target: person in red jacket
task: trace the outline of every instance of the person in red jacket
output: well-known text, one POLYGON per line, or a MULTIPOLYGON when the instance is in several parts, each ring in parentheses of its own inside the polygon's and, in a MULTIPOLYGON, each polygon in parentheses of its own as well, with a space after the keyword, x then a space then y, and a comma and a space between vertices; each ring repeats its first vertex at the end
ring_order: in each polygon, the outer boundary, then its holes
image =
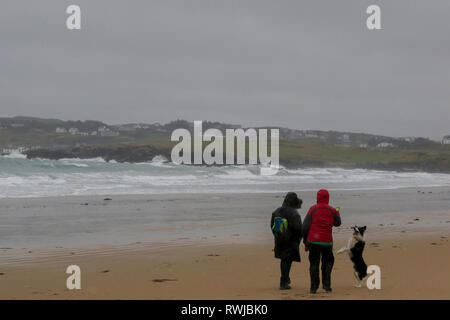
POLYGON ((329 201, 329 192, 324 189, 318 191, 317 196, 317 204, 310 208, 303 222, 302 230, 305 246, 305 250, 309 251, 310 271, 311 285, 310 292, 315 294, 320 284, 319 271, 320 260, 322 260, 322 279, 323 289, 328 292, 332 292, 331 285, 331 274, 334 262, 334 258, 332 249, 333 245, 332 230, 332 226, 341 226, 341 218, 338 210, 328 205, 329 201))

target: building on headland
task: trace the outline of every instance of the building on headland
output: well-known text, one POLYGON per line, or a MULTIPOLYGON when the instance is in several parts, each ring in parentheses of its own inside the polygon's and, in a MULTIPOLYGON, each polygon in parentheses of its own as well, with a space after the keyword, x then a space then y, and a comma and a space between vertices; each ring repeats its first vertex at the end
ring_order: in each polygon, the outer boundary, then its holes
POLYGON ((447 136, 444 136, 442 140, 442 144, 446 145, 450 145, 450 135, 445 135, 447 136))
POLYGON ((400 140, 411 143, 415 141, 417 139, 414 137, 403 137, 398 139, 400 140))
POLYGON ((69 133, 73 135, 75 135, 79 133, 79 129, 77 128, 71 128, 68 130, 68 134, 69 133))
POLYGON ((115 126, 115 127, 118 131, 131 132, 138 130, 146 130, 151 128, 151 126, 147 124, 132 123, 130 124, 126 124, 115 126))
POLYGON ((100 135, 101 136, 109 136, 107 137, 119 136, 119 132, 117 132, 113 131, 108 128, 104 126, 99 128, 98 127, 98 132, 100 135))
POLYGON ((390 148, 394 147, 394 144, 393 144, 389 142, 382 142, 376 145, 378 146, 375 147, 380 148, 390 148))
POLYGON ((120 134, 117 132, 115 132, 105 127, 102 127, 97 130, 91 132, 85 131, 87 132, 81 131, 75 127, 69 128, 68 130, 64 128, 59 127, 54 131, 57 133, 67 133, 72 135, 87 136, 95 136, 99 135, 104 136, 117 136, 120 134))
POLYGON ((306 138, 319 138, 319 135, 317 133, 309 131, 305 131, 304 136, 306 138))

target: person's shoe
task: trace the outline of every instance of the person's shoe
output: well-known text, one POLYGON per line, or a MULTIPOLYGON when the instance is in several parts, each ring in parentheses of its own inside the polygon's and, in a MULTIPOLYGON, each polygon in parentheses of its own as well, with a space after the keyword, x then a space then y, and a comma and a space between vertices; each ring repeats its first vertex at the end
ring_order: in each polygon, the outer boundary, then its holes
POLYGON ((323 287, 323 289, 327 292, 332 292, 332 288, 330 287, 323 287))
POLYGON ((286 285, 281 285, 280 288, 280 290, 290 290, 291 288, 289 284, 284 284, 286 285))
POLYGON ((311 287, 310 292, 312 294, 316 294, 317 290, 318 289, 312 289, 311 287))

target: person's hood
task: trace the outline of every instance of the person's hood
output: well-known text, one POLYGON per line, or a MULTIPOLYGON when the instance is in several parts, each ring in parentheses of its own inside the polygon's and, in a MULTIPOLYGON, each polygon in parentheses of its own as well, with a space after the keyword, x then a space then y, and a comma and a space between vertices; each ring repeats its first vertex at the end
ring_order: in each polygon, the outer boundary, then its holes
POLYGON ((283 205, 298 209, 301 208, 302 200, 299 198, 298 198, 297 194, 293 192, 288 192, 283 202, 283 205))
POLYGON ((318 191, 317 196, 317 203, 323 203, 328 204, 329 202, 329 193, 326 189, 322 189, 318 191))

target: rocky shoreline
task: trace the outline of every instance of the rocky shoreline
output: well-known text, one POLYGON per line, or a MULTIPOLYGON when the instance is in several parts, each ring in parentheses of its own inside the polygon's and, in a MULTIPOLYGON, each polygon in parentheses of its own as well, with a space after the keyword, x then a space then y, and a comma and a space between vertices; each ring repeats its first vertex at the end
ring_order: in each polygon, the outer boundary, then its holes
POLYGON ((169 158, 170 154, 167 150, 154 147, 155 146, 128 146, 106 147, 77 147, 66 149, 35 149, 24 152, 28 159, 38 158, 56 160, 68 158, 72 159, 74 158, 85 159, 101 157, 107 162, 112 161, 133 163, 142 162, 147 162, 152 161, 153 158, 157 156, 161 156, 169 158))

